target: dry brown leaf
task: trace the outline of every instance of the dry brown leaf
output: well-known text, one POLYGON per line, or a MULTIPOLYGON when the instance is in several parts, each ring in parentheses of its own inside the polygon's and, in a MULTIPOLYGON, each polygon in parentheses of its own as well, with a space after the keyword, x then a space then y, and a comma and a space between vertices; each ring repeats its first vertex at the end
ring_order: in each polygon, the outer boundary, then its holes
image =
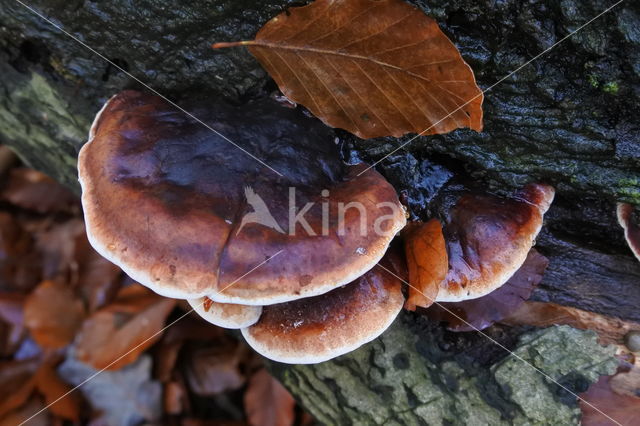
POLYGON ((23 308, 25 296, 21 294, 16 294, 8 293, 6 294, 0 294, 0 356, 9 356, 17 349, 24 335, 24 313, 23 308))
POLYGON ((0 426, 12 426, 21 425, 28 421, 28 426, 52 426, 51 420, 46 410, 43 410, 45 407, 44 403, 39 396, 35 395, 19 407, 4 416, 4 417, 0 415, 0 426))
POLYGON ((425 315, 434 320, 447 322, 449 330, 460 332, 467 331, 482 330, 503 319, 511 314, 529 298, 533 290, 541 280, 549 260, 533 249, 529 253, 524 263, 504 285, 483 297, 457 302, 440 302, 424 311, 425 315))
POLYGON ((483 94, 476 84, 472 70, 464 61, 455 46, 444 34, 434 20, 415 7, 400 0, 317 0, 307 6, 291 8, 266 23, 252 41, 213 44, 214 48, 245 45, 269 73, 289 99, 303 105, 329 126, 346 129, 360 137, 401 136, 406 133, 437 134, 463 127, 481 131, 483 94))
POLYGON ((210 396, 222 393, 226 391, 238 389, 244 385, 245 379, 239 368, 239 360, 238 341, 225 340, 214 346, 198 348, 188 352, 185 358, 186 372, 185 377, 193 393, 202 396, 210 396))
POLYGON ((119 289, 121 280, 120 279, 122 273, 119 267, 110 262, 96 252, 90 245, 84 232, 77 237, 75 245, 74 258, 77 265, 77 282, 79 289, 87 303, 89 312, 93 312, 99 308, 104 306, 114 299, 119 289))
POLYGON ((80 417, 80 407, 81 401, 78 393, 75 392, 67 394, 72 388, 68 384, 61 380, 54 368, 53 364, 46 362, 45 361, 36 374, 36 386, 38 390, 45 398, 47 409, 57 416, 70 421, 78 422, 80 417))
POLYGON ((16 219, 6 212, 0 212, 0 291, 30 291, 40 280, 40 258, 34 249, 32 237, 27 233, 16 219))
POLYGON ((44 281, 27 297, 24 308, 25 325, 36 342, 44 348, 58 349, 64 347, 72 341, 83 320, 85 313, 83 304, 68 285, 52 281, 44 281))
POLYGON ((640 324, 626 321, 616 318, 557 304, 532 301, 527 301, 513 313, 502 321, 507 324, 514 325, 530 325, 538 327, 547 327, 553 325, 569 325, 575 328, 584 329, 590 329, 596 331, 602 344, 622 344, 624 336, 628 331, 640 329, 640 324))
POLYGON ((410 286, 408 290, 409 295, 404 308, 415 312, 416 306, 426 308, 433 304, 437 296, 440 284, 446 276, 448 269, 448 258, 441 224, 436 218, 425 223, 411 222, 403 232, 410 286))
MULTIPOLYGON (((197 315, 191 315, 182 319, 167 330, 158 346, 156 353, 154 367, 154 376, 161 382, 169 382, 172 378, 172 372, 175 366, 181 349, 185 342, 194 340, 199 341, 204 341, 214 345, 218 345, 220 341, 226 338, 222 328, 216 327, 205 321, 197 315)), ((190 305, 187 310, 191 310, 190 305)))
POLYGON ((113 303, 91 315, 84 323, 76 341, 76 355, 79 360, 97 369, 116 370, 135 361, 142 353, 159 339, 167 317, 175 305, 175 300, 161 297, 139 285, 136 284, 123 289, 113 303))
POLYGON ((35 389, 36 382, 35 377, 39 362, 36 358, 22 361, 0 362, 0 418, 24 405, 32 394, 35 389))
POLYGON ((248 388, 244 396, 245 409, 250 425, 255 426, 287 426, 292 425, 295 417, 294 409, 295 405, 295 401, 286 389, 263 368, 258 371, 251 377, 248 388))
POLYGON ((84 222, 79 218, 74 218, 62 223, 53 223, 45 229, 35 231, 36 247, 42 255, 43 271, 44 279, 52 279, 60 277, 66 279, 77 267, 77 263, 74 257, 76 248, 76 243, 79 237, 85 234, 84 222))
POLYGON ((2 193, 2 198, 19 207, 41 213, 49 213, 59 211, 71 212, 75 211, 79 211, 79 199, 70 190, 46 175, 33 169, 25 168, 15 168, 11 170, 8 184, 2 193))
POLYGON ((590 386, 586 392, 579 395, 584 401, 580 400, 580 406, 582 413, 581 425, 586 426, 611 426, 616 424, 596 410, 591 406, 595 406, 612 418, 621 425, 637 425, 640 418, 640 397, 616 392, 612 386, 612 380, 616 377, 624 373, 619 373, 613 376, 603 376, 595 383, 590 386))

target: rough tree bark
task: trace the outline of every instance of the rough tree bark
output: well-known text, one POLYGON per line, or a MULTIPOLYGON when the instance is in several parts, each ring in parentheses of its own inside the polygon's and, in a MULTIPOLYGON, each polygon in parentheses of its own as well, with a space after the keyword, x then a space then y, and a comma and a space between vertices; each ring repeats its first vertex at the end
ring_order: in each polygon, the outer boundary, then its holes
MULTIPOLYGON (((506 193, 528 181, 542 180, 556 186, 558 193, 536 247, 551 260, 547 274, 533 296, 535 300, 550 301, 640 322, 640 264, 630 255, 614 218, 615 201, 626 201, 640 205, 640 125, 636 115, 640 97, 640 3, 627 1, 487 93, 485 103, 485 131, 479 134, 462 130, 443 136, 421 137, 380 164, 379 169, 399 190, 406 193, 414 217, 440 216, 462 186, 506 193)), ((402 314, 391 329, 376 341, 351 354, 317 366, 273 366, 273 370, 321 422, 440 424, 569 423, 578 421, 575 398, 476 333, 453 335, 415 315, 402 314)), ((255 97, 266 96, 275 88, 253 58, 242 48, 213 52, 209 43, 251 38, 263 23, 288 6, 288 0, 245 1, 237 0, 166 2, 34 0, 29 5, 136 77, 178 102, 194 96, 239 103, 255 97)), ((12 146, 24 161, 78 190, 75 167, 76 153, 84 142, 92 117, 107 98, 120 90, 141 85, 13 0, 0 0, 0 142, 12 146)), ((501 0, 418 0, 413 2, 438 21, 475 71, 480 86, 486 88, 605 9, 614 0, 501 0)), ((611 372, 610 352, 597 346, 592 335, 566 328, 533 331, 495 326, 487 333, 573 391, 583 391, 598 373, 611 372)), ((377 161, 400 144, 393 138, 363 141, 337 130, 346 157, 377 161)))

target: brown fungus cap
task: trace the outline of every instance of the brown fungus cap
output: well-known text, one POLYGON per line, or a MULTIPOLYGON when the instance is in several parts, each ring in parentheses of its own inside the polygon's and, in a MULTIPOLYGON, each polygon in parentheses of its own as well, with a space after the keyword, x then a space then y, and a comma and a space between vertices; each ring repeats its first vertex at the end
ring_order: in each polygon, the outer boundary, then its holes
MULTIPOLYGON (((249 345, 259 353, 268 358, 279 362, 297 364, 319 363, 349 352, 376 338, 388 328, 401 310, 404 303, 401 280, 381 267, 375 267, 349 284, 318 296, 275 305, 265 306, 260 320, 253 326, 242 329, 242 333, 249 345)), ((391 260, 389 254, 380 261, 382 265, 399 276, 406 276, 406 272, 399 272, 397 266, 398 259, 391 260)))
POLYGON ((464 195, 451 210, 450 218, 445 228, 445 236, 449 258, 449 271, 439 290, 436 301, 441 302, 454 302, 481 297, 502 286, 523 264, 542 226, 544 215, 553 200, 555 192, 551 186, 540 184, 530 184, 517 193, 515 197, 510 199, 487 195, 464 195))
POLYGON ((634 222, 633 218, 634 208, 631 204, 625 203, 617 203, 617 217, 619 223, 624 230, 625 238, 632 251, 638 260, 640 260, 640 226, 634 222))
POLYGON ((217 326, 229 329, 237 329, 247 327, 256 323, 260 317, 262 310, 262 306, 252 306, 214 302, 205 296, 197 299, 189 299, 187 301, 194 311, 201 317, 208 322, 217 326))
POLYGON ((88 235, 93 247, 136 280, 165 296, 189 299, 207 296, 218 302, 251 305, 265 305, 321 294, 353 280, 375 265, 382 256, 394 234, 406 224, 404 214, 393 187, 376 171, 366 169, 365 165, 347 166, 342 163, 329 128, 295 110, 279 107, 272 101, 251 103, 239 108, 208 102, 205 106, 186 106, 193 114, 283 175, 278 174, 226 140, 156 96, 134 91, 125 91, 111 98, 96 118, 90 133, 90 139, 79 154, 79 176, 88 235), (313 203, 304 216, 309 226, 299 221, 290 226, 290 199, 295 212, 300 213, 308 203, 313 203), (358 203, 366 214, 355 208, 347 208, 340 229, 336 213, 340 204, 358 203), (324 204, 331 213, 324 232, 324 204), (295 188, 295 198, 289 194, 295 188))

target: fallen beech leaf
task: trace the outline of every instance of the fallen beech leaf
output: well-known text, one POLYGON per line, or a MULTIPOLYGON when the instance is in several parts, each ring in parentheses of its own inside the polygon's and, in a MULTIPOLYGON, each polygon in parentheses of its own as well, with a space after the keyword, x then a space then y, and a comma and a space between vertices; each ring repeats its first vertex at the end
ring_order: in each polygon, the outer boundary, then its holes
POLYGON ((185 376, 190 388, 195 395, 204 396, 210 396, 230 390, 238 389, 244 385, 245 379, 239 368, 239 357, 238 347, 239 345, 237 341, 226 340, 211 347, 198 348, 188 352, 185 358, 186 370, 185 376))
POLYGON ((538 327, 547 327, 553 325, 569 325, 575 328, 593 330, 598 334, 600 343, 605 344, 622 344, 625 335, 628 331, 640 329, 640 324, 575 308, 551 303, 529 301, 524 303, 515 311, 500 322, 512 325, 530 325, 538 327))
POLYGON ((525 301, 529 298, 535 286, 540 282, 548 264, 548 259, 532 249, 529 253, 524 263, 506 283, 496 290, 482 297, 458 302, 440 302, 424 311, 425 315, 432 319, 447 322, 449 330, 460 332, 465 331, 482 330, 510 315, 525 301))
POLYGON ((79 218, 73 218, 63 223, 56 223, 44 230, 36 231, 35 236, 37 249, 42 253, 43 275, 45 279, 53 279, 59 277, 66 279, 71 269, 78 268, 74 257, 76 246, 76 242, 79 237, 85 234, 84 222, 79 218))
POLYGON ((87 303, 89 312, 93 312, 99 308, 104 306, 116 296, 120 286, 122 272, 117 266, 107 260, 96 252, 90 245, 84 232, 76 238, 74 254, 74 258, 77 264, 77 281, 79 289, 87 303))
POLYGON ((177 382, 169 382, 164 385, 163 400, 164 411, 170 415, 179 415, 184 409, 187 394, 183 386, 177 382))
POLYGON ((264 369, 261 369, 251 377, 248 388, 244 396, 244 402, 249 424, 253 426, 285 426, 292 425, 294 420, 294 413, 295 401, 286 389, 264 369))
POLYGON ((0 291, 30 291, 40 280, 40 258, 37 252, 34 250, 32 237, 26 232, 18 221, 12 216, 5 212, 0 212, 0 291))
POLYGON ((70 190, 46 175, 33 169, 25 168, 14 168, 11 171, 7 186, 2 193, 2 198, 19 207, 41 213, 48 213, 58 211, 72 212, 80 210, 79 199, 70 190))
POLYGON ((404 308, 414 312, 417 306, 428 308, 435 300, 441 283, 444 279, 448 271, 448 258, 441 224, 436 218, 424 223, 415 222, 408 224, 403 231, 405 250, 409 275, 409 281, 411 285, 408 290, 409 295, 404 308))
MULTIPOLYGON (((617 393, 612 387, 612 380, 619 375, 624 373, 618 373, 613 376, 602 376, 597 382, 590 386, 587 392, 580 394, 580 397, 592 405, 599 408, 612 418, 619 424, 626 425, 631 425, 638 424, 638 419, 640 419, 640 397, 626 394, 617 393)), ((580 406, 582 413, 581 425, 586 426, 609 426, 614 424, 613 422, 584 402, 580 400, 580 406)))
POLYGON ((0 414, 0 426, 13 426, 27 424, 30 426, 51 426, 52 424, 51 420, 46 410, 42 410, 45 408, 44 402, 36 395, 35 395, 23 404, 3 417, 0 414))
POLYGON ((72 341, 84 318, 84 308, 83 304, 68 285, 52 281, 44 281, 27 297, 24 308, 25 325, 36 342, 42 347, 54 349, 62 348, 72 341))
POLYGON ((245 45, 273 78, 287 98, 303 105, 329 126, 343 128, 362 138, 402 135, 411 132, 423 134, 445 133, 461 127, 482 131, 482 92, 476 85, 473 73, 451 41, 443 33, 436 22, 418 9, 400 0, 317 0, 307 6, 291 8, 266 23, 252 41, 213 44, 214 48, 245 45))
POLYGON ((79 360, 97 369, 104 369, 115 370, 133 362, 148 348, 159 339, 167 317, 175 305, 175 300, 161 297, 136 284, 122 290, 114 303, 94 313, 84 322, 76 341, 76 355, 79 360))
POLYGON ((38 390, 45 398, 47 409, 57 416, 67 420, 78 422, 80 415, 80 406, 81 402, 77 393, 73 393, 66 395, 71 388, 68 384, 61 380, 51 363, 45 362, 40 368, 36 374, 36 386, 38 390))
POLYGON ((640 260, 640 227, 633 217, 634 208, 631 204, 623 203, 618 203, 617 208, 617 215, 619 224, 623 227, 626 241, 637 259, 640 260))
POLYGON ((36 384, 35 377, 39 362, 36 358, 22 361, 0 362, 0 418, 25 404, 33 392, 36 384))
MULTIPOLYGON (((160 381, 164 383, 172 379, 172 373, 182 347, 186 341, 205 341, 217 345, 221 339, 227 338, 222 328, 214 327, 197 315, 191 315, 182 319, 170 327, 163 336, 156 353, 154 368, 154 375, 160 381)), ((192 310, 189 305, 188 310, 192 310)))
POLYGON ((14 353, 22 340, 24 332, 24 313, 23 308, 25 296, 21 294, 9 293, 7 294, 0 294, 0 356, 8 356, 14 353))

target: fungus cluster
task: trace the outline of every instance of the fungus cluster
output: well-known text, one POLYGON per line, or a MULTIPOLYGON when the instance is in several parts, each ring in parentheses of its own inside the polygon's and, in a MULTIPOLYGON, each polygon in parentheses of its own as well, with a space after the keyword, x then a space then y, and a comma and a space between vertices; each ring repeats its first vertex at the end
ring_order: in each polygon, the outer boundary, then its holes
POLYGON ((283 362, 320 362, 354 349, 382 333, 401 310, 404 300, 399 279, 373 266, 382 259, 392 238, 406 223, 405 212, 393 187, 377 172, 363 165, 344 165, 326 126, 293 110, 275 107, 271 101, 254 103, 239 108, 217 105, 190 108, 194 115, 227 136, 228 141, 156 96, 134 91, 125 91, 111 98, 97 116, 79 156, 79 176, 88 237, 95 249, 140 283, 165 296, 186 299, 205 320, 226 328, 240 328, 250 344, 266 357, 283 362), (247 152, 265 162, 255 161, 247 152))
MULTIPOLYGON (((94 248, 140 283, 165 296, 186 299, 196 313, 209 322, 227 328, 239 328, 253 349, 273 360, 290 363, 316 363, 344 354, 379 336, 393 322, 405 303, 401 283, 409 273, 401 247, 389 247, 393 238, 406 224, 405 212, 393 187, 378 172, 363 165, 344 165, 328 128, 292 109, 275 107, 273 101, 254 102, 240 108, 211 104, 188 107, 201 121, 227 135, 221 136, 158 97, 135 91, 125 91, 111 98, 98 114, 79 156, 79 176, 88 237, 94 248)), ((453 209, 439 244, 429 253, 441 276, 433 297, 438 301, 457 301, 482 297, 504 284, 525 262, 554 194, 553 187, 537 184, 527 186, 512 199, 473 195, 463 196, 453 209)))
MULTIPOLYGON (((420 291, 430 293, 430 300, 417 306, 428 309, 424 313, 431 318, 448 322, 450 330, 465 331, 484 328, 508 315, 523 301, 528 298, 533 288, 541 279, 547 264, 546 259, 532 249, 543 222, 543 216, 551 205, 556 191, 550 186, 541 184, 529 184, 508 199, 490 195, 467 194, 461 197, 451 211, 443 230, 444 245, 438 250, 429 252, 429 258, 421 259, 421 263, 433 263, 432 257, 448 257, 448 271, 438 279, 430 282, 430 289, 420 291)), ((411 282, 419 282, 421 277, 410 277, 411 282)), ((408 257, 410 271, 414 260, 408 257)), ((433 226, 433 222, 428 222, 421 227, 433 226)))

